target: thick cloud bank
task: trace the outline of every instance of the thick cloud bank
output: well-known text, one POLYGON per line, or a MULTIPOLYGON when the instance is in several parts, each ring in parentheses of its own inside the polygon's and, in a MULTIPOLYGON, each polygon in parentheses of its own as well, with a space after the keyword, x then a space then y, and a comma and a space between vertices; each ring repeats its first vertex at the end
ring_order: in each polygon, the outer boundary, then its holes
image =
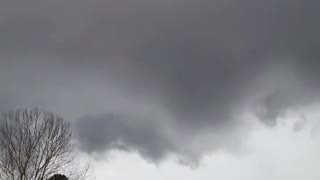
POLYGON ((212 1, 200 0, 196 1, 168 0, 110 0, 28 1, 9 0, 0 2, 0 51, 1 55, 0 78, 0 108, 4 110, 24 106, 29 107, 40 106, 61 114, 66 118, 75 121, 75 136, 82 150, 91 153, 101 153, 114 149, 134 151, 151 160, 160 160, 171 154, 175 154, 189 160, 197 160, 204 154, 219 148, 233 149, 239 145, 250 125, 243 115, 248 112, 255 114, 266 124, 274 125, 278 116, 287 109, 319 101, 319 37, 320 24, 318 20, 318 2, 306 0, 222 0, 212 1))

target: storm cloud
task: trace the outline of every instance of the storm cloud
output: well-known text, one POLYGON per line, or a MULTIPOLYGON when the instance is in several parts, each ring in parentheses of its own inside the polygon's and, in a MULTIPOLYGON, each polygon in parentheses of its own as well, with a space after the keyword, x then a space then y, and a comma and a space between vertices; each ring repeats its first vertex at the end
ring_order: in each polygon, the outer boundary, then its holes
POLYGON ((319 53, 320 24, 317 19, 319 2, 304 0, 223 0, 211 1, 201 0, 195 1, 183 0, 111 0, 27 1, 10 0, 0 2, 0 51, 1 55, 0 78, 0 107, 3 111, 18 107, 30 107, 39 106, 55 112, 74 122, 75 137, 81 150, 90 153, 102 153, 115 149, 134 151, 151 160, 160 160, 171 154, 193 161, 205 154, 221 148, 233 149, 240 145, 251 124, 241 115, 249 111, 267 125, 274 125, 278 116, 290 108, 318 102, 320 85, 318 78, 320 74, 319 53))

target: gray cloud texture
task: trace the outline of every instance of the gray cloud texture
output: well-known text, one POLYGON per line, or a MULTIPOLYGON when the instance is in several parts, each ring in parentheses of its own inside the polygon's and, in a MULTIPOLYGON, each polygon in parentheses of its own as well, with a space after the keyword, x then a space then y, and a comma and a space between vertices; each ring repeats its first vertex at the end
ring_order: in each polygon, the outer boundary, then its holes
POLYGON ((75 133, 81 149, 90 153, 96 152, 100 153, 115 149, 134 151, 151 160, 160 160, 171 154, 176 154, 190 160, 197 160, 205 153, 220 148, 232 148, 240 143, 248 125, 239 115, 245 111, 251 111, 267 124, 275 124, 277 116, 287 109, 319 101, 319 34, 320 30, 318 2, 309 0, 218 0, 214 1, 200 0, 196 1, 184 0, 90 0, 23 1, 11 0, 0 2, 0 51, 1 55, 0 78, 0 108, 4 110, 20 107, 29 107, 40 106, 61 114, 67 119, 75 120, 75 133))

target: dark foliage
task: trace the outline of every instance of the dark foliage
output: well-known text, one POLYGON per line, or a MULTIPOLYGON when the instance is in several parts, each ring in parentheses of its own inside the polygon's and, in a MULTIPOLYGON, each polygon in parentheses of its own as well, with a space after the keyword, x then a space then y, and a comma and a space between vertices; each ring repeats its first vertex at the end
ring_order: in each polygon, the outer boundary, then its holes
POLYGON ((68 178, 64 175, 58 174, 56 174, 54 175, 47 180, 68 180, 68 178))

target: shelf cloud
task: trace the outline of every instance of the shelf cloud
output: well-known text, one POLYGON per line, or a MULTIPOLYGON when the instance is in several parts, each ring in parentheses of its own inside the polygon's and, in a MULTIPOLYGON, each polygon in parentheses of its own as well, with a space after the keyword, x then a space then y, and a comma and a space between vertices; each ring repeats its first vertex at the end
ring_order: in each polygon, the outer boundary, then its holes
POLYGON ((315 1, 289 0, 220 0, 214 1, 200 0, 196 2, 187 0, 112 0, 26 1, 11 0, 0 2, 0 84, 0 107, 2 111, 22 106, 31 107, 40 106, 58 113, 74 123, 75 137, 81 150, 90 153, 103 153, 116 149, 135 152, 152 161, 159 161, 172 154, 177 155, 191 162, 199 160, 204 154, 223 148, 233 150, 239 147, 251 125, 242 114, 249 112, 271 128, 277 121, 277 117, 287 110, 319 101, 320 52, 318 11, 319 3, 315 1))

